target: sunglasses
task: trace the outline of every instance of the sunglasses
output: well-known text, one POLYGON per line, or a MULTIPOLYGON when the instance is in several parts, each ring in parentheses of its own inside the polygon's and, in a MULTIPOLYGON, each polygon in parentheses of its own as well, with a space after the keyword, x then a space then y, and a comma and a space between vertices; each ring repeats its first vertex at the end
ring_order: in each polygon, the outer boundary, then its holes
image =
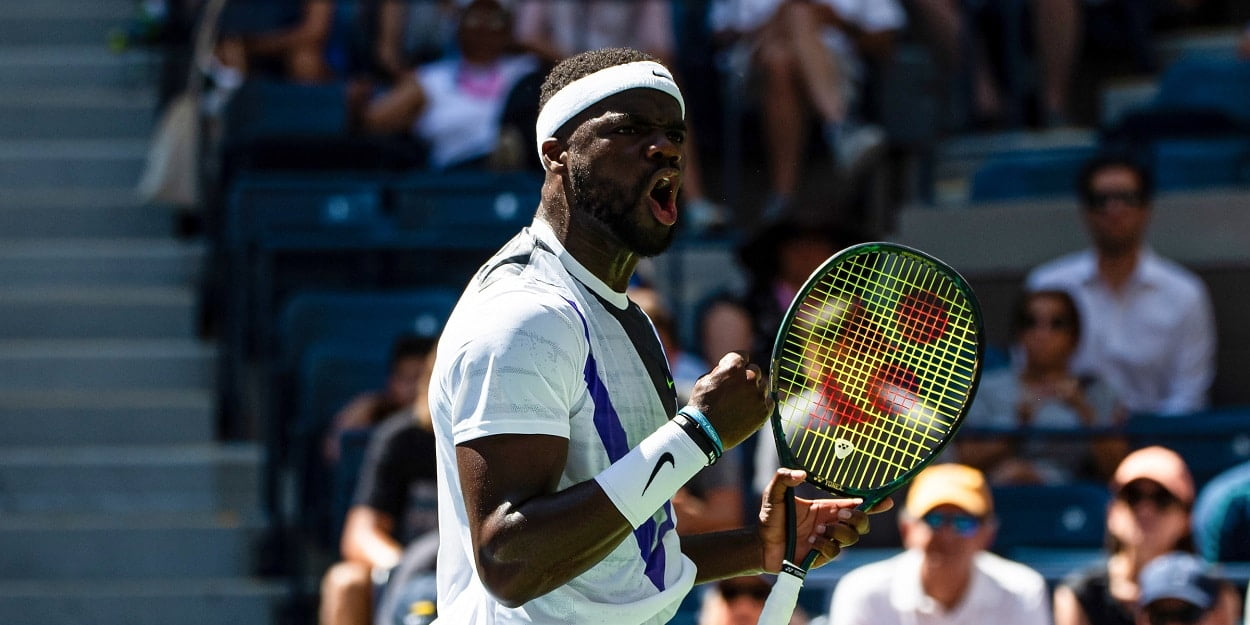
POLYGON ((1095 191, 1087 194, 1086 199, 1087 208, 1094 211, 1105 211, 1112 201, 1118 201, 1130 207, 1138 208, 1144 205, 1144 195, 1136 191, 1115 191, 1103 192, 1095 191))
POLYGON ((1186 604, 1173 607, 1163 608, 1148 606, 1145 609, 1150 625, 1192 625, 1198 622, 1205 615, 1205 610, 1193 604, 1186 604))
POLYGON ((1063 331, 1070 330, 1073 326, 1071 319, 1064 317, 1038 317, 1031 315, 1027 315, 1022 318, 1021 328, 1026 329, 1031 329, 1041 327, 1054 331, 1063 331))
POLYGON ((737 598, 742 597, 750 598, 761 602, 766 601, 770 593, 770 589, 766 587, 760 587, 756 586, 750 587, 741 587, 729 586, 727 587, 720 587, 719 592, 726 601, 732 601, 737 598))
POLYGON ((1143 501, 1149 501, 1156 507, 1161 509, 1180 504, 1179 500, 1167 490, 1160 488, 1145 488, 1137 486, 1132 486, 1122 489, 1116 497, 1133 508, 1143 501))
POLYGON ((950 526, 959 536, 967 538, 976 534, 982 523, 982 519, 972 515, 956 513, 945 514, 936 512, 929 512, 921 517, 922 521, 931 529, 936 532, 944 526, 950 526))

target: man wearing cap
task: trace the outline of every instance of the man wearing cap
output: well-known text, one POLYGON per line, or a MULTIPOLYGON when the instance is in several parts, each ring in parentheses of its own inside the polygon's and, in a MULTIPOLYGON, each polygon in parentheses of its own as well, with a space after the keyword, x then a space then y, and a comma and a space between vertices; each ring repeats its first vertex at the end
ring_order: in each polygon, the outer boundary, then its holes
MULTIPOLYGON (((785 546, 784 490, 801 482, 803 472, 779 470, 764 501, 757 526, 694 536, 679 536, 670 499, 686 481, 757 430, 772 410, 760 368, 741 354, 729 353, 692 388, 688 405, 679 408, 664 354, 650 320, 624 293, 639 259, 661 253, 673 238, 686 132, 683 98, 669 71, 647 55, 626 48, 581 53, 556 65, 543 84, 535 134, 545 177, 534 221, 483 265, 458 302, 439 341, 430 393, 439 471, 438 623, 480 625, 511 623, 607 623, 618 625, 667 623, 695 582, 779 570, 785 546)), ((868 529, 867 515, 855 509, 859 499, 800 500, 795 510, 801 558, 812 549, 826 562, 868 529)))
POLYGON ((1141 572, 1139 577, 1140 595, 1136 617, 1136 625, 1234 625, 1238 622, 1239 600, 1235 586, 1217 576, 1211 567, 1195 555, 1184 552, 1172 552, 1153 559, 1141 572))
POLYGON ((973 468, 957 464, 938 464, 925 469, 914 479, 898 521, 906 550, 897 556, 852 570, 841 579, 834 592, 829 613, 830 625, 974 625, 979 624, 1046 625, 1050 624, 1049 597, 1043 577, 1031 568, 987 552, 996 531, 992 497, 983 473, 973 468))

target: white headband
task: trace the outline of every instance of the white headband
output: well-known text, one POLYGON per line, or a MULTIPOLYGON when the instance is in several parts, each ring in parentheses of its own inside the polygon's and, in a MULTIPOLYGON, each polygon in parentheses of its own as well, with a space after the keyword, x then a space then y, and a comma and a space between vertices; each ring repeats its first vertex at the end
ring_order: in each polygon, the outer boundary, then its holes
POLYGON ((657 63, 650 61, 639 61, 605 68, 576 80, 565 86, 550 98, 539 113, 536 125, 537 144, 541 160, 542 143, 571 119, 594 104, 612 95, 634 88, 649 88, 659 90, 672 96, 680 105, 683 119, 685 114, 684 99, 669 70, 657 63))

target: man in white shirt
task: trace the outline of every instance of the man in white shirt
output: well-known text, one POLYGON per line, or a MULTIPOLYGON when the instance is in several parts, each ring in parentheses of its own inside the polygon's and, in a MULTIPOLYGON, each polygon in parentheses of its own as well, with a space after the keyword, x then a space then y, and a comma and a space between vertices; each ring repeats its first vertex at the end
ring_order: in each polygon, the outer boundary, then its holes
POLYGON ((982 472, 960 464, 937 464, 922 471, 912 483, 898 521, 906 551, 894 557, 857 568, 846 574, 836 586, 829 612, 830 625, 1046 625, 1050 623, 1049 594, 1043 577, 1029 567, 987 552, 996 530, 991 494, 982 472))
POLYGON ((1156 254, 1145 242, 1151 209, 1152 183, 1149 171, 1131 159, 1112 155, 1096 157, 1085 166, 1079 181, 1084 221, 1093 243, 1092 248, 1058 258, 1034 269, 1025 280, 1030 290, 1059 289, 1071 292, 1079 305, 1084 331, 1073 365, 1077 372, 1095 374, 1107 382, 1117 393, 1124 406, 1134 413, 1183 414, 1203 409, 1208 403, 1207 393, 1215 375, 1216 331, 1212 307, 1206 286, 1199 277, 1178 264, 1156 254))
MULTIPOLYGON (((537 148, 546 174, 534 221, 484 264, 461 297, 440 338, 430 389, 439 476, 438 622, 451 625, 564 624, 660 625, 670 620, 695 582, 780 570, 785 544, 785 489, 802 481, 802 471, 778 470, 754 526, 698 535, 681 535, 671 499, 686 482, 761 427, 772 409, 760 367, 738 353, 727 354, 695 384, 686 406, 679 408, 672 375, 651 321, 625 293, 639 259, 661 253, 670 244, 679 215, 676 197, 683 182, 685 103, 670 71, 649 55, 626 49, 606 49, 579 54, 556 65, 543 84, 536 130, 537 148)), ((868 529, 860 499, 799 500, 793 511, 803 556, 814 549, 825 563, 868 529)))

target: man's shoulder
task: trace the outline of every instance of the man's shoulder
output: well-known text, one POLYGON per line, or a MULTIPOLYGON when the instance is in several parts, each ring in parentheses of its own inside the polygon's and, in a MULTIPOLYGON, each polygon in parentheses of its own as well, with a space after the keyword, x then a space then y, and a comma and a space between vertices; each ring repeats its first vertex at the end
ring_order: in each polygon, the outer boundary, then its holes
POLYGON ((1202 279, 1193 271, 1177 261, 1153 252, 1148 252, 1143 256, 1148 279, 1161 285, 1170 291, 1205 297, 1206 287, 1202 279))
POLYGON ((1046 584, 1044 577, 1037 571, 1023 563, 1011 560, 990 552, 981 552, 976 559, 976 567, 999 586, 1016 595, 1024 595, 1032 593, 1045 592, 1046 584))
POLYGON ((1033 290, 1044 288, 1068 286, 1083 279, 1093 268, 1093 256, 1089 250, 1082 250, 1062 255, 1040 264, 1029 271, 1026 277, 1026 285, 1033 290))

